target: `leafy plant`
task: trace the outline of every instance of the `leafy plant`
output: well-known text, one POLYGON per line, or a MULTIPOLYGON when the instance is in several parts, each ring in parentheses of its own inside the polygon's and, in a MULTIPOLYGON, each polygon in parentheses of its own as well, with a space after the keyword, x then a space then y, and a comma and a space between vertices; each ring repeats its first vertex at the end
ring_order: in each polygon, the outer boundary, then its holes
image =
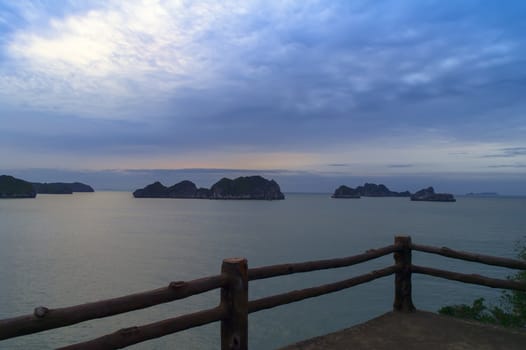
MULTIPOLYGON (((441 314, 466 319, 470 319, 492 324, 496 324, 508 327, 526 327, 526 292, 520 291, 511 291, 505 290, 502 293, 498 306, 492 305, 486 305, 484 298, 479 298, 473 301, 472 305, 463 304, 446 306, 437 311, 441 314)), ((526 283, 526 271, 521 271, 507 278, 519 282, 526 283)), ((518 254, 518 258, 526 261, 526 243, 517 245, 518 254)))

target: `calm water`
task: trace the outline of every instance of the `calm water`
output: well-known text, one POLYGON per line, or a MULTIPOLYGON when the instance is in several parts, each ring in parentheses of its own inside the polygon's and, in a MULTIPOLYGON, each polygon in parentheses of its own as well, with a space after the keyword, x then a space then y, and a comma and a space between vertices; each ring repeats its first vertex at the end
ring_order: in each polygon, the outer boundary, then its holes
MULTIPOLYGON (((364 198, 357 200, 334 200, 325 195, 288 195, 286 201, 225 201, 158 199, 133 199, 130 193, 101 192, 93 194, 39 195, 36 199, 0 200, 0 319, 30 313, 35 306, 61 307, 157 288, 176 280, 187 280, 218 273, 223 257, 246 256, 251 267, 281 263, 353 255, 375 247, 392 244, 394 234, 410 234, 414 242, 450 247, 488 254, 513 257, 515 242, 526 236, 526 198, 458 198, 457 203, 436 203, 414 202, 400 198, 364 198)), ((250 349, 268 349, 350 326, 390 310, 393 296, 393 276, 351 289, 250 315, 250 349)), ((220 294, 216 291, 140 311, 8 341, 0 342, 0 349, 35 349, 50 348, 89 339, 126 327, 148 323, 217 305, 220 294)), ((499 290, 414 275, 414 301, 417 308, 435 310, 444 304, 469 302, 479 295, 497 301, 499 290)), ((392 263, 392 256, 355 267, 258 281, 250 284, 250 297, 255 298, 342 279, 392 263)), ((212 324, 135 346, 136 349, 160 349, 177 347, 181 349, 218 349, 219 324, 212 324)), ((502 277, 510 274, 508 270, 415 253, 413 260, 417 264, 502 277)))

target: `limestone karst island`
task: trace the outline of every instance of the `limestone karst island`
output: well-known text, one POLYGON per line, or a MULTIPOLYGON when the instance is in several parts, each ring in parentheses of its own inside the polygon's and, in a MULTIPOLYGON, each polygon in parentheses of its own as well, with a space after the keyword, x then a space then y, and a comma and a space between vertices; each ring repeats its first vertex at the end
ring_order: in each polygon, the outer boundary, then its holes
POLYGON ((388 189, 385 185, 381 184, 379 185, 371 183, 365 183, 363 186, 359 186, 354 189, 350 187, 343 185, 337 188, 333 193, 332 198, 360 198, 361 196, 368 197, 408 197, 411 195, 409 191, 401 192, 395 192, 388 189))
POLYGON ((35 198, 37 193, 32 184, 29 182, 7 175, 0 175, 0 198, 35 198))
POLYGON ((210 189, 204 188, 198 188, 193 182, 186 180, 180 182, 168 188, 159 182, 156 182, 133 192, 134 198, 173 198, 196 199, 251 200, 281 200, 286 199, 279 186, 274 180, 268 180, 260 176, 247 176, 234 179, 223 178, 214 184, 210 189))
POLYGON ((94 189, 90 186, 86 184, 78 182, 68 183, 57 182, 55 183, 42 183, 34 182, 32 184, 37 192, 37 193, 42 194, 71 194, 75 192, 94 192, 94 189))
POLYGON ((339 198, 358 199, 362 197, 408 197, 413 201, 422 201, 445 202, 455 202, 456 200, 452 194, 446 193, 435 193, 434 188, 430 187, 420 190, 412 194, 408 191, 400 192, 390 191, 385 185, 381 184, 379 185, 371 183, 366 183, 362 186, 358 186, 357 188, 353 188, 343 185, 342 185, 336 189, 331 197, 334 198, 339 198))
POLYGON ((416 192, 409 198, 413 201, 424 201, 447 202, 455 202, 456 200, 452 194, 446 193, 435 193, 434 189, 433 187, 429 187, 416 192))
POLYGON ((66 183, 59 182, 55 183, 48 183, 30 182, 7 175, 0 175, 0 198, 35 198, 39 194, 71 194, 75 192, 94 192, 94 189, 90 186, 80 182, 66 183))

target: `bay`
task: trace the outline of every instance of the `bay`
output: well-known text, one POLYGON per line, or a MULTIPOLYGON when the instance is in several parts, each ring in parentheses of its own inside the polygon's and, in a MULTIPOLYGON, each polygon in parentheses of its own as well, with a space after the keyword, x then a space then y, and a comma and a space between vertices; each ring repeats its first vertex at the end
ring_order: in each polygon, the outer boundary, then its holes
MULTIPOLYGON (((158 288, 172 281, 192 279, 217 274, 223 258, 243 256, 248 259, 249 267, 347 256, 391 244, 396 234, 410 235, 415 242, 513 258, 516 242, 526 236, 526 197, 499 197, 489 198, 459 197, 456 203, 411 202, 406 198, 367 198, 343 200, 331 199, 328 194, 288 194, 285 201, 231 201, 156 199, 135 199, 128 192, 98 192, 69 195, 38 195, 37 199, 0 200, 0 319, 31 313, 34 307, 43 305, 51 308, 78 304, 158 288)), ((344 291, 252 314, 249 318, 249 344, 251 349, 269 349, 350 326, 389 311, 393 300, 393 277, 391 276, 344 291)), ((144 324, 215 306, 219 300, 219 293, 216 291, 131 313, 1 342, 0 349, 36 349, 51 348, 86 340, 127 327, 144 324)), ((467 303, 480 296, 496 302, 500 294, 499 290, 413 275, 413 298, 417 308, 433 311, 446 304, 467 303)), ((250 299, 339 280, 392 264, 392 255, 359 266, 250 282, 250 299)), ((220 326, 216 323, 136 345, 133 349, 218 349, 220 326)), ((414 252, 413 263, 421 265, 504 278, 515 271, 414 252)))

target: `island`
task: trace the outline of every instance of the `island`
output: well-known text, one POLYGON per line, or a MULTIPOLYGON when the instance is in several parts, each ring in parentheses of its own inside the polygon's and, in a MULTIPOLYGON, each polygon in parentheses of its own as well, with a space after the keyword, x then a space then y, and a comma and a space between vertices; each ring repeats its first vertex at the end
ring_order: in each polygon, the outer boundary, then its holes
POLYGON ((138 189, 132 193, 135 198, 182 198, 205 199, 234 199, 238 200, 242 199, 257 200, 281 200, 285 198, 278 184, 273 180, 268 180, 260 176, 247 176, 234 179, 223 178, 214 184, 210 189, 204 188, 198 188, 193 182, 186 180, 180 182, 168 188, 158 181, 151 184, 142 189, 138 189))
POLYGON ((445 202, 455 202, 456 200, 452 194, 444 193, 435 193, 434 188, 430 186, 430 187, 421 190, 416 192, 410 197, 411 201, 424 201, 445 202))
POLYGON ((214 184, 211 188, 210 199, 238 199, 273 200, 281 200, 285 199, 284 194, 281 192, 280 187, 274 180, 268 180, 260 176, 250 176, 246 177, 239 177, 233 180, 227 178, 223 178, 214 184))
POLYGON ((67 183, 58 182, 56 183, 42 183, 34 182, 32 184, 38 194, 71 194, 75 192, 94 192, 94 189, 90 186, 79 182, 67 183))
POLYGON ((349 187, 344 185, 342 185, 336 189, 331 197, 332 198, 344 198, 359 199, 361 196, 357 193, 355 189, 349 187))
POLYGON ((471 193, 467 193, 466 196, 473 197, 495 197, 499 196, 499 194, 495 192, 483 192, 477 193, 469 192, 471 193))
POLYGON ((8 175, 0 175, 0 198, 35 198, 37 194, 31 183, 8 175))
POLYGON ((366 183, 362 186, 359 186, 354 189, 344 185, 341 186, 336 189, 331 197, 334 198, 360 198, 361 196, 366 197, 410 197, 411 193, 408 191, 401 192, 397 192, 389 190, 386 186, 382 184, 378 185, 373 183, 366 183))
POLYGON ((184 180, 168 188, 158 181, 145 187, 145 188, 134 191, 132 195, 136 198, 210 198, 210 190, 203 188, 198 188, 192 181, 184 180))

